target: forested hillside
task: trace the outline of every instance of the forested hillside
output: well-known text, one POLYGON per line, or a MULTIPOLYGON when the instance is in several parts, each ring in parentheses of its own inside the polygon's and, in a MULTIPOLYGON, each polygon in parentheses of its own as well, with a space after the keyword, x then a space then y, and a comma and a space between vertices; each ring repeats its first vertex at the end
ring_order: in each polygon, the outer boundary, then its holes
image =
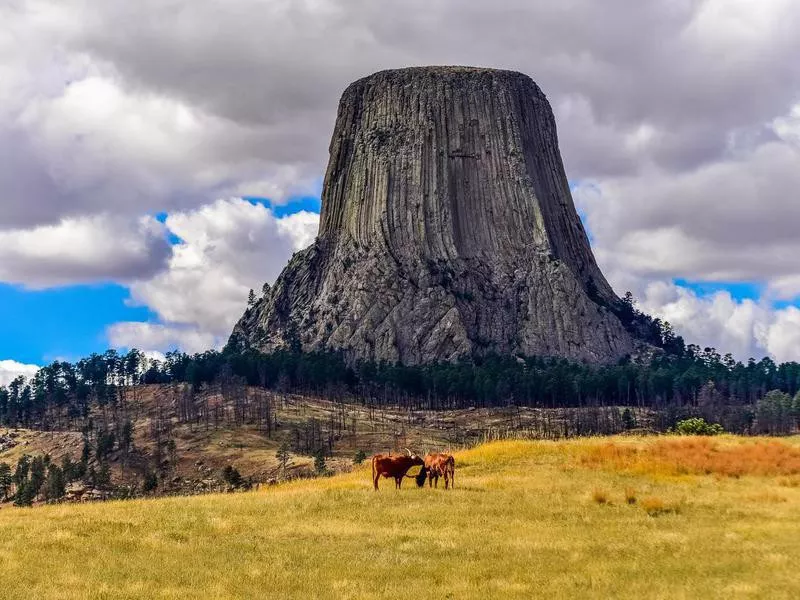
POLYGON ((697 414, 722 423, 729 431, 779 433, 793 429, 800 407, 794 399, 800 387, 800 364, 793 362, 778 364, 768 358, 737 363, 730 355, 722 356, 712 348, 703 349, 690 345, 678 355, 655 353, 648 361, 625 361, 609 366, 590 365, 559 359, 527 357, 489 357, 472 362, 442 363, 411 367, 393 364, 361 362, 349 366, 340 353, 301 353, 281 351, 266 355, 254 352, 210 351, 199 354, 169 353, 164 361, 147 359, 135 349, 123 355, 111 350, 73 363, 58 361, 41 369, 29 382, 20 377, 0 391, 0 423, 10 426, 81 429, 93 405, 112 412, 140 384, 188 383, 183 409, 190 412, 203 409, 194 405, 192 395, 213 385, 233 393, 244 386, 316 396, 347 402, 435 410, 474 407, 514 406, 544 408, 607 406, 647 408, 679 416, 697 414))

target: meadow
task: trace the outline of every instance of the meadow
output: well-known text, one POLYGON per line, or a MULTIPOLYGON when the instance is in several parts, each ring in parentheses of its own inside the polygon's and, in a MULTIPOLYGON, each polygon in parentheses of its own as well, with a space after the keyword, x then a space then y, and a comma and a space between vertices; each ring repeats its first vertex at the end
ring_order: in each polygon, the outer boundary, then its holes
POLYGON ((611 598, 800 598, 800 440, 748 439, 724 436, 719 438, 587 438, 568 441, 498 441, 456 453, 456 490, 416 488, 408 478, 400 492, 386 479, 377 493, 372 490, 368 463, 345 475, 275 485, 254 492, 0 510, 0 586, 4 598, 382 598, 611 598))

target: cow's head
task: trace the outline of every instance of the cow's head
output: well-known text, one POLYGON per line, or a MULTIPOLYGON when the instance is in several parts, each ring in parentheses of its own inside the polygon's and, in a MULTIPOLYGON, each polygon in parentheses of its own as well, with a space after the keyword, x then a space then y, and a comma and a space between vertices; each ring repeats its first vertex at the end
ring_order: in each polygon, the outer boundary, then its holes
POLYGON ((427 478, 428 472, 426 468, 423 465, 415 478, 416 483, 418 487, 423 487, 427 478))
POLYGON ((412 465, 424 465, 424 460, 419 456, 413 453, 407 448, 405 448, 406 451, 408 455, 412 462, 412 465))

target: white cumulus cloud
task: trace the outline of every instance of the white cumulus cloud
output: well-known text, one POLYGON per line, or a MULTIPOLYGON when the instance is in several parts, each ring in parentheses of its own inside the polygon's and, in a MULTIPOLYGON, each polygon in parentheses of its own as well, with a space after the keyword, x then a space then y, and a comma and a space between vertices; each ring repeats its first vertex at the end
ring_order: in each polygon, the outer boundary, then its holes
POLYGON ((101 214, 89 217, 66 218, 53 225, 45 225, 24 229, 0 231, 0 281, 24 285, 31 288, 45 288, 59 285, 113 280, 123 282, 150 276, 165 266, 170 252, 163 225, 151 217, 130 218, 101 214))
POLYGON ((166 228, 181 241, 174 246, 167 269, 153 277, 131 283, 131 303, 146 306, 158 316, 159 323, 119 323, 110 327, 107 333, 111 344, 150 350, 161 350, 179 347, 190 352, 223 345, 234 324, 244 311, 249 290, 254 289, 258 294, 264 282, 274 280, 294 252, 310 244, 317 232, 319 219, 317 214, 303 211, 277 219, 269 208, 240 199, 219 200, 196 210, 171 214, 166 218, 166 228))
POLYGON ((40 367, 37 365, 27 364, 12 360, 0 360, 0 386, 6 386, 12 381, 20 375, 29 378, 33 377, 40 367))

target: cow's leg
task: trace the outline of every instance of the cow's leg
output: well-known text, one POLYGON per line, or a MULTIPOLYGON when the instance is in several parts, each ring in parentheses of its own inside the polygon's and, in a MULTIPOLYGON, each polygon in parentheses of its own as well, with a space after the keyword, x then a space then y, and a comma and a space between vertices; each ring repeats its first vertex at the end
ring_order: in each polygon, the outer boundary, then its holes
POLYGON ((396 489, 401 489, 401 487, 403 476, 401 475, 400 477, 396 477, 396 489))

